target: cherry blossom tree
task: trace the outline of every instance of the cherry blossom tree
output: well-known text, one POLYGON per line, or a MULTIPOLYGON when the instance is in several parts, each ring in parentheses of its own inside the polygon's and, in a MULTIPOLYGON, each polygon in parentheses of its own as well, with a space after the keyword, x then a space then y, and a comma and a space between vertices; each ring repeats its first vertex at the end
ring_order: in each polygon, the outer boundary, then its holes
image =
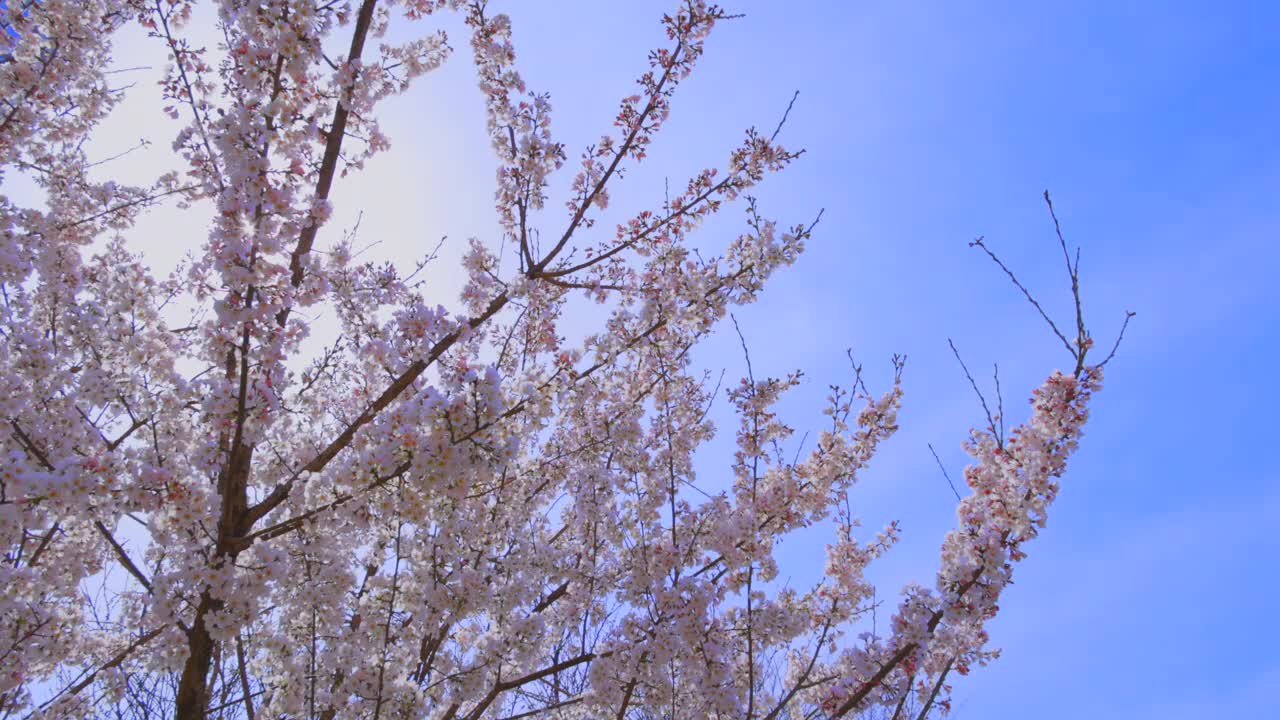
POLYGON ((594 225, 624 170, 640 162, 725 11, 702 0, 686 0, 661 19, 667 34, 605 135, 574 158, 551 135, 549 96, 528 90, 516 67, 511 22, 481 0, 224 0, 214 3, 221 43, 205 49, 188 42, 191 0, 6 0, 0 71, 0 169, 36 182, 46 201, 30 208, 0 196, 0 527, 6 552, 0 575, 0 716, 12 717, 723 718, 926 717, 946 709, 949 677, 993 658, 985 629, 1027 541, 1037 536, 1103 376, 1078 306, 1078 264, 1061 244, 1078 311, 1067 332, 1050 323, 1071 361, 1032 392, 1029 418, 1006 434, 993 414, 972 435, 957 528, 945 537, 934 582, 904 589, 887 633, 858 633, 874 599, 864 568, 895 543, 896 526, 864 537, 845 500, 860 471, 898 426, 900 361, 889 391, 873 395, 859 378, 832 391, 821 434, 806 455, 788 457, 779 450, 791 431, 774 408, 797 378, 746 379, 726 393, 739 422, 721 493, 690 496, 694 455, 715 433, 706 412, 716 392, 692 364, 689 350, 801 253, 817 222, 783 226, 763 215, 750 190, 798 157, 771 133, 748 130, 720 167, 699 172, 671 197, 612 229, 594 225), (410 270, 359 261, 350 241, 327 233, 336 181, 388 146, 378 126, 378 106, 455 52, 430 20, 443 11, 464 17, 498 167, 494 200, 502 236, 471 243, 463 261, 466 285, 453 307, 429 304, 410 270), (83 144, 120 98, 107 81, 113 37, 127 24, 141 24, 167 58, 164 112, 181 119, 173 171, 142 187, 94 180, 83 144), (211 203, 215 217, 188 265, 158 278, 125 239, 135 220, 159 202, 211 203), (808 589, 777 589, 775 548, 790 532, 820 523, 831 528, 824 576, 808 589), (689 238, 704 219, 731 206, 745 211, 743 230, 717 258, 699 255, 689 238), (578 344, 562 339, 566 309, 595 302, 608 318, 578 344), (572 165, 567 207, 546 207, 550 184, 565 163, 572 165), (409 43, 384 41, 392 22, 416 28, 409 43), (321 344, 320 316, 337 329, 321 344))

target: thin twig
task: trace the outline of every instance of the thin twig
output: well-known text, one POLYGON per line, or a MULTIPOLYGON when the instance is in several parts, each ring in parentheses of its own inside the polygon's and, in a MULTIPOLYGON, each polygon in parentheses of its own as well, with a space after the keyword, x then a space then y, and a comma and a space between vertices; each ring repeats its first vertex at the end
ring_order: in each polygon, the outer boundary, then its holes
POLYGON ((1126 311, 1126 315, 1119 333, 1109 353, 1103 361, 1098 364, 1099 368, 1104 367, 1115 355, 1123 339, 1125 331, 1131 318, 1135 316, 1136 312, 1130 311, 1126 311))
POLYGON ((1083 318, 1079 289, 1079 276, 1078 269, 1079 265, 1080 251, 1077 246, 1074 264, 1066 243, 1048 190, 1045 189, 1043 196, 1053 221, 1056 235, 1063 253, 1067 269, 1072 282, 1072 291, 1075 304, 1077 331, 1077 337, 1080 344, 1080 352, 1083 356, 1084 349, 1083 344, 1088 335, 1083 318))
POLYGON ((978 397, 987 419, 988 427, 990 431, 996 439, 998 447, 1003 447, 1003 437, 997 433, 996 422, 984 396, 960 355, 953 341, 949 338, 948 343, 954 355, 961 366, 964 373, 978 397))
POLYGON ((1043 308, 1024 285, 1019 281, 1015 275, 984 243, 984 238, 980 236, 970 243, 971 247, 978 247, 984 252, 1003 270, 1013 283, 1036 309, 1065 347, 1074 357, 1077 353, 1077 349, 1073 348, 1071 344, 1043 308))
POLYGON ((754 375, 751 362, 748 346, 734 314, 730 313, 731 320, 739 338, 748 370, 748 378, 754 385, 754 375))
POLYGON ((1003 443, 1004 437, 1004 417, 1002 391, 1000 384, 998 363, 993 363, 994 368, 993 375, 997 399, 997 406, 996 419, 999 425, 999 432, 998 436, 1001 443, 1003 443))
POLYGON ((770 142, 773 142, 779 134, 788 118, 789 114, 797 99, 799 94, 798 88, 794 93, 781 119, 770 137, 770 142))
POLYGON ((931 443, 927 444, 938 466, 942 472, 958 502, 962 497, 958 492, 947 471, 933 447, 931 443))

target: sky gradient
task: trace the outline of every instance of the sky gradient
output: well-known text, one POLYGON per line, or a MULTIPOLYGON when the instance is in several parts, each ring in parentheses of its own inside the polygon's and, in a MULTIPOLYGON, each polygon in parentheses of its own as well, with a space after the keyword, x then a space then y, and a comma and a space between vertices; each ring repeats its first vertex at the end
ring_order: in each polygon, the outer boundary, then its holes
MULTIPOLYGON (((675 188, 700 167, 722 165, 748 125, 773 130, 795 90, 798 98, 780 138, 806 155, 758 191, 763 213, 791 225, 826 212, 801 262, 775 278, 760 302, 737 313, 757 377, 804 369, 808 380, 785 400, 786 417, 799 432, 817 428, 827 384, 848 379, 847 347, 866 367, 871 388, 887 388, 893 353, 908 354, 902 429, 877 458, 853 496, 868 535, 893 518, 903 525, 903 541, 874 571, 889 592, 910 579, 931 585, 942 535, 954 524, 954 499, 926 445, 931 442, 956 480, 966 460, 959 445, 982 411, 946 343, 951 337, 987 391, 996 362, 1011 421, 1021 421, 1029 391, 1070 359, 1033 309, 969 240, 982 235, 1057 318, 1070 312, 1069 284, 1040 193, 1049 188, 1069 242, 1080 245, 1086 318, 1100 346, 1110 347, 1126 310, 1137 311, 1042 536, 1032 544, 990 630, 1004 657, 956 683, 954 717, 987 719, 1268 717, 1280 682, 1280 632, 1271 618, 1280 522, 1280 466, 1273 448, 1280 394, 1271 369, 1278 349, 1280 190, 1279 4, 1264 2, 894 3, 890 2, 728 2, 746 16, 717 28, 697 71, 677 92, 671 120, 642 166, 627 174, 601 227, 660 201, 667 178, 675 188)), ((319 242, 331 242, 361 214, 360 237, 382 255, 403 260, 423 255, 447 235, 439 268, 446 268, 471 236, 494 239, 493 166, 463 28, 448 21, 455 59, 387 106, 384 124, 394 148, 334 188, 335 218, 319 242)), ((550 1, 493 4, 512 15, 522 73, 532 89, 551 92, 557 136, 572 159, 603 132, 663 35, 658 20, 668 3, 550 1)), ((110 166, 121 180, 144 180, 170 160, 169 133, 145 70, 129 101, 110 119, 94 150, 106 157, 132 145, 143 126, 155 144, 110 166)), ((150 214, 136 231, 159 268, 199 245, 198 218, 170 208, 150 214)), ((698 364, 731 380, 746 373, 737 336, 724 326, 696 355, 698 364)), ((825 538, 815 530, 784 546, 785 576, 808 577, 825 538)), ((709 446, 699 469, 709 488, 726 483, 733 442, 726 437, 709 446)), ((698 241, 711 252, 744 227, 738 208, 707 225, 698 241)), ((441 301, 455 297, 459 280, 444 274, 436 281, 441 301)), ((135 63, 135 44, 121 43, 120 67, 135 63)), ((544 228, 563 225, 554 194, 544 228)), ((563 194, 573 174, 568 168, 552 185, 563 194)))

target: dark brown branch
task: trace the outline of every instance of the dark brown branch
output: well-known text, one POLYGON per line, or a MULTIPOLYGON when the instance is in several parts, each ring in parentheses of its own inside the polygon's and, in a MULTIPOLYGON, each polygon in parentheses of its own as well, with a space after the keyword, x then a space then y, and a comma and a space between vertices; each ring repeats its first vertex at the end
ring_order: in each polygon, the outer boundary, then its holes
POLYGON ((945 679, 955 661, 954 657, 948 660, 933 687, 930 695, 920 712, 917 716, 915 720, 926 720, 928 714, 944 683, 945 679))
MULTIPOLYGON (((814 669, 833 624, 829 618, 824 623, 821 634, 815 644, 814 651, 804 671, 796 681, 794 685, 778 702, 762 720, 775 720, 786 708, 801 689, 806 688, 806 684, 814 669)), ((832 609, 834 610, 835 602, 833 601, 832 609)))
MULTIPOLYGON (((286 499, 291 491, 295 480, 304 472, 319 473, 344 449, 350 445, 359 429, 373 420, 417 380, 419 376, 461 337, 460 331, 454 331, 437 341, 425 358, 414 362, 399 376, 353 421, 332 441, 311 460, 286 481, 277 486, 267 497, 248 510, 249 526, 266 515, 286 499)), ((509 297, 503 292, 492 301, 483 313, 465 323, 469 329, 475 329, 491 318, 509 302, 509 297)))
POLYGON ((241 686, 243 702, 245 708, 247 720, 255 720, 255 713, 252 700, 253 694, 251 690, 247 671, 245 655, 241 635, 236 635, 236 654, 237 658, 239 679, 241 686))
MULTIPOLYGON (((327 139, 316 186, 316 201, 327 201, 331 189, 350 112, 345 103, 349 102, 353 87, 346 87, 337 102, 327 139)), ((318 222, 312 217, 303 229, 290 260, 290 270, 291 284, 296 288, 301 285, 304 277, 303 260, 311 251, 319 228, 318 222)), ((347 58, 349 63, 360 60, 366 38, 373 16, 376 0, 363 0, 357 17, 347 58)), ((282 327, 286 324, 292 307, 286 306, 277 315, 278 324, 282 327)))
POLYGON ((94 520, 94 526, 112 548, 117 558, 130 574, 134 576, 150 595, 153 591, 151 583, 132 560, 107 527, 100 520, 94 520))
POLYGON ((499 720, 520 720, 533 717, 582 702, 585 699, 581 696, 574 696, 574 697, 539 708, 507 716, 499 720))
POLYGON ((64 688, 46 701, 41 706, 41 710, 46 709, 65 694, 75 695, 82 691, 94 681, 99 673, 120 666, 135 651, 148 643, 164 630, 163 625, 135 639, 130 645, 123 649, 102 665, 91 671, 78 682, 64 688))
POLYGON ((552 665, 512 680, 498 682, 482 700, 465 716, 465 720, 478 720, 484 712, 500 694, 523 685, 593 660, 599 657, 594 653, 588 652, 552 665))
POLYGON ((914 682, 914 675, 908 681, 899 698, 899 700, 894 710, 891 720, 899 720, 907 699, 910 696, 914 682))
POLYGON ((535 614, 540 613, 549 607, 566 594, 570 586, 570 581, 566 580, 559 585, 533 607, 532 612, 535 614))
MULTIPOLYGON (((881 667, 879 671, 861 685, 858 690, 845 701, 831 716, 830 720, 835 720, 846 715, 851 711, 857 708, 870 692, 881 684, 888 675, 907 657, 917 649, 917 644, 909 643, 902 647, 885 663, 881 667)), ((941 617, 940 612, 936 617, 941 617)))
POLYGON ((61 530, 60 523, 55 522, 47 534, 45 534, 27 562, 28 567, 34 567, 37 563, 40 557, 49 545, 55 534, 61 530))

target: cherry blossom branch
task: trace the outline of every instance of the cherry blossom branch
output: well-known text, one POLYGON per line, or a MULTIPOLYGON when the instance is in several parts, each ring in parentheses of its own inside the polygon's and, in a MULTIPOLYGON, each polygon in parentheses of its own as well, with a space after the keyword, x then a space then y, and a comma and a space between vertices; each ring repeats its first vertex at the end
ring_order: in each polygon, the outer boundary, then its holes
POLYGON ((182 187, 174 188, 154 194, 132 200, 112 207, 90 216, 56 226, 57 230, 62 231, 74 228, 93 221, 140 205, 144 205, 174 194, 189 192, 198 189, 198 185, 188 185, 182 187))
POLYGON ((503 717, 499 720, 521 720, 534 717, 580 703, 586 699, 580 695, 565 700, 549 704, 539 708, 503 717))
POLYGON ((129 573, 134 576, 150 595, 154 591, 151 583, 129 556, 107 527, 100 520, 94 520, 94 526, 102 537, 106 540, 113 550, 117 558, 129 573))
MULTIPOLYGON (((99 533, 109 544, 117 558, 130 574, 134 576, 149 593, 153 592, 151 583, 132 560, 107 527, 99 520, 94 520, 93 524, 99 533)), ((24 446, 47 470, 52 472, 56 469, 47 456, 22 429, 16 419, 11 419, 10 424, 16 436, 24 446)), ((56 522, 39 544, 28 561, 28 567, 34 567, 39 558, 60 526, 56 522)))
POLYGON ((511 680, 497 682, 489 691, 464 718, 464 720, 478 720, 498 696, 504 692, 511 690, 540 679, 594 660, 599 657, 596 653, 588 652, 559 662, 511 680))
POLYGON ((953 665, 955 659, 951 658, 947 662, 938 677, 927 700, 915 720, 926 720, 928 714, 940 691, 944 685, 945 680, 953 665))
POLYGON ((633 148, 651 114, 657 109, 666 85, 671 80, 681 54, 685 49, 685 40, 681 38, 670 53, 671 61, 665 65, 661 76, 649 93, 646 104, 629 128, 622 142, 614 153, 609 164, 585 196, 580 199, 568 225, 555 245, 530 271, 535 273, 539 272, 549 264, 569 242, 577 228, 582 222, 588 210, 603 191, 609 180, 618 169, 623 159, 633 148))
MULTIPOLYGON (((161 0, 154 0, 153 6, 155 15, 160 20, 162 36, 167 44, 184 89, 185 100, 192 112, 193 118, 209 161, 213 164, 214 178, 220 192, 226 192, 222 172, 218 165, 217 157, 212 148, 206 127, 204 115, 200 110, 195 92, 187 74, 187 64, 184 57, 187 52, 180 47, 170 28, 169 17, 161 0)), ((174 3, 168 3, 170 13, 174 12, 174 3)))
MULTIPOLYGON (((330 192, 350 112, 348 105, 354 84, 358 79, 353 75, 349 85, 342 88, 342 95, 335 104, 334 114, 326 138, 326 143, 316 184, 315 197, 318 202, 326 202, 330 192)), ((302 231, 289 262, 290 282, 294 288, 300 287, 304 279, 303 260, 311 251, 320 225, 318 218, 310 216, 302 231)), ((347 59, 349 65, 359 62, 372 19, 377 0, 362 0, 353 32, 347 59)), ((277 322, 281 327, 285 327, 292 306, 286 306, 278 313, 277 322)))
MULTIPOLYGON (((358 417, 336 438, 303 467, 303 471, 319 472, 343 449, 349 444, 359 429, 371 421, 406 389, 434 362, 462 336, 462 330, 455 330, 434 344, 424 360, 415 361, 358 417)), ((493 299, 483 313, 464 322, 463 326, 470 330, 476 330, 509 303, 509 297, 505 292, 493 299)))
POLYGON ((799 692, 806 688, 807 681, 811 677, 827 641, 828 636, 834 624, 829 617, 824 623, 817 639, 814 643, 814 650, 809 659, 805 669, 794 684, 761 720, 776 720, 786 709, 799 692))
MULTIPOLYGON (((436 342, 423 360, 415 361, 372 403, 332 441, 310 461, 247 512, 249 527, 283 502, 289 495, 297 478, 304 472, 320 472, 333 458, 353 441, 358 430, 373 420, 410 386, 420 375, 459 339, 461 333, 455 330, 436 342)), ((244 546, 257 540, 268 539, 301 526, 301 521, 323 511, 337 507, 350 501, 355 496, 344 496, 333 502, 297 517, 241 538, 235 541, 236 546, 244 546)), ((490 319, 509 302, 509 295, 505 291, 493 299, 483 313, 464 323, 465 327, 474 330, 490 319)), ((752 269, 752 265, 746 265, 705 291, 704 296, 709 299, 752 269)), ((666 320, 660 319, 627 344, 624 349, 631 347, 662 327, 666 320)), ((603 360, 575 374, 579 381, 610 363, 603 360)), ((821 218, 821 214, 807 226, 798 226, 795 232, 797 237, 806 237, 821 218)), ((523 400, 496 418, 495 422, 520 412, 526 406, 523 400)), ((476 432, 486 429, 490 424, 476 428, 476 432)), ((382 485, 378 482, 366 490, 382 485)))
POLYGON ((238 670, 238 678, 240 682, 243 703, 245 708, 247 720, 255 720, 255 712, 252 698, 254 694, 251 691, 242 639, 238 633, 235 639, 236 649, 236 655, 238 670))
POLYGON ((74 682, 60 690, 39 706, 41 710, 47 709, 65 695, 74 696, 90 686, 101 672, 115 668, 121 665, 136 651, 144 646, 164 631, 167 626, 160 626, 138 637, 129 645, 118 652, 105 663, 90 671, 82 671, 77 678, 78 682, 74 682))

